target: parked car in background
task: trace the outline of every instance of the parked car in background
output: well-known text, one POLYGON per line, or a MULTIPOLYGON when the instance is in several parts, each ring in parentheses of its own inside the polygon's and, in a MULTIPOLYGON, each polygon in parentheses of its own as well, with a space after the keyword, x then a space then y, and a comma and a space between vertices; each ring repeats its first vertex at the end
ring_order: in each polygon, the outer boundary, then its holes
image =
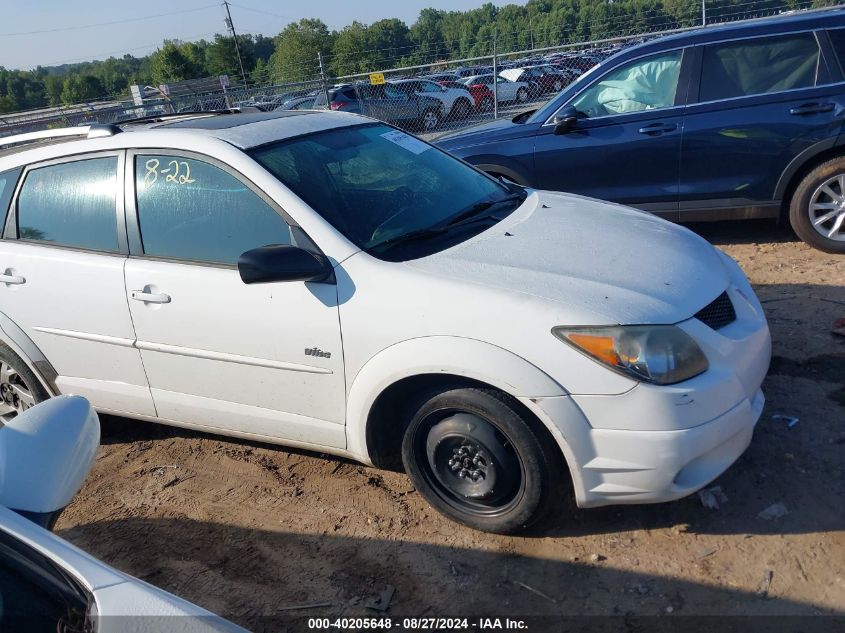
POLYGON ((798 236, 812 246, 833 253, 845 253, 845 10, 837 8, 696 30, 649 41, 625 50, 592 69, 539 110, 440 137, 437 144, 486 171, 532 187, 571 192, 636 206, 677 221, 787 217, 798 236))
POLYGON ((60 396, 4 416, 5 423, 0 426, 0 629, 5 633, 119 633, 128 629, 148 631, 180 630, 188 633, 245 632, 241 628, 195 605, 115 569, 51 533, 42 526, 51 526, 61 510, 76 495, 93 463, 99 442, 100 430, 97 414, 83 397, 60 396))
POLYGON ((465 85, 457 84, 461 87, 448 87, 431 81, 419 79, 409 79, 389 82, 402 90, 418 97, 428 97, 438 100, 442 106, 442 111, 447 118, 453 118, 462 119, 469 115, 474 109, 473 98, 468 89, 465 85))
POLYGON ((573 75, 546 65, 539 66, 530 66, 507 69, 500 72, 500 76, 514 82, 525 82, 532 86, 533 97, 548 93, 558 93, 574 79, 573 75))
POLYGON ((256 100, 253 105, 263 111, 273 111, 279 108, 291 100, 309 95, 313 90, 301 90, 291 91, 256 100))
MULTIPOLYGON (((532 92, 532 88, 530 84, 526 82, 522 82, 512 81, 504 77, 500 76, 495 79, 498 101, 499 103, 506 102, 513 102, 522 103, 526 102, 530 99, 532 92)), ((470 76, 463 80, 464 83, 471 91, 474 86, 484 86, 493 94, 494 77, 491 73, 486 75, 470 76)))
POLYGON ((493 112, 495 100, 494 94, 489 85, 482 83, 475 83, 470 85, 465 86, 469 91, 473 99, 476 111, 484 113, 493 112))
POLYGON ((310 109, 314 108, 314 104, 316 99, 316 94, 311 94, 313 95, 299 97, 287 100, 276 109, 283 110, 295 110, 310 109))
POLYGON ((647 213, 581 197, 526 189, 490 177, 410 134, 370 119, 343 112, 306 111, 166 117, 134 125, 59 130, 0 139, 0 212, 6 217, 0 247, 0 388, 37 402, 68 391, 84 395, 102 412, 332 453, 379 466, 404 467, 417 490, 443 514, 479 529, 508 533, 523 529, 548 512, 565 523, 570 490, 580 507, 666 501, 693 493, 724 471, 747 448, 765 401, 760 386, 767 372, 772 347, 763 310, 740 267, 697 235, 647 213))
MULTIPOLYGON (((375 118, 409 130, 433 131, 438 128, 445 115, 442 101, 433 97, 406 91, 390 83, 379 85, 371 85, 367 83, 339 85, 328 90, 331 110, 361 114, 375 118)), ((318 91, 313 106, 318 109, 325 107, 326 99, 324 91, 318 91)))
POLYGON ((465 79, 469 77, 493 73, 492 72, 492 66, 471 66, 469 67, 458 67, 452 72, 460 79, 465 79))
POLYGON ((434 82, 442 85, 445 82, 457 82, 460 78, 457 74, 450 72, 445 72, 447 73, 442 73, 426 75, 423 75, 417 78, 423 80, 435 81, 434 82))

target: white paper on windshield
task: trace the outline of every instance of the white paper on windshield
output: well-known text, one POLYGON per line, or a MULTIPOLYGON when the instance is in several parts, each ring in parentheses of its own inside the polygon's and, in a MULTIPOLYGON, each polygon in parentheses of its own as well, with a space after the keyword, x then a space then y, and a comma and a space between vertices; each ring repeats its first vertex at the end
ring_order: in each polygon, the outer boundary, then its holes
POLYGON ((381 137, 402 147, 408 151, 416 155, 420 154, 430 148, 430 146, 416 138, 398 130, 394 130, 380 135, 381 137))

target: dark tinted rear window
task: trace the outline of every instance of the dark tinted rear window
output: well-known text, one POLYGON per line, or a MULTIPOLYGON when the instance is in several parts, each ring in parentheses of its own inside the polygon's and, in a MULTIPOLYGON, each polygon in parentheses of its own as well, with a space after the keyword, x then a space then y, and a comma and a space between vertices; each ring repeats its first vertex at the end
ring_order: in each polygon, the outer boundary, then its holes
POLYGON ((745 41, 708 45, 704 49, 699 101, 709 101, 786 91, 815 85, 819 55, 819 49, 815 36, 811 33, 801 33, 794 35, 753 39, 745 41))
POLYGON ((832 43, 838 58, 840 66, 843 72, 845 72, 845 28, 841 28, 828 31, 832 43))

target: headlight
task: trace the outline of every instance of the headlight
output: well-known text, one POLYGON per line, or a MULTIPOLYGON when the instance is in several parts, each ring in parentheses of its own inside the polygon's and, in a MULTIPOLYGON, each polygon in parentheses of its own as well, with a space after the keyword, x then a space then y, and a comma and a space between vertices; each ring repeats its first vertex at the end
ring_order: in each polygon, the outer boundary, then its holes
POLYGON ((671 325, 637 326, 578 327, 574 328, 556 327, 551 331, 557 338, 608 367, 633 379, 661 385, 673 384, 686 380, 704 372, 708 367, 708 361, 696 342, 680 328, 671 325))

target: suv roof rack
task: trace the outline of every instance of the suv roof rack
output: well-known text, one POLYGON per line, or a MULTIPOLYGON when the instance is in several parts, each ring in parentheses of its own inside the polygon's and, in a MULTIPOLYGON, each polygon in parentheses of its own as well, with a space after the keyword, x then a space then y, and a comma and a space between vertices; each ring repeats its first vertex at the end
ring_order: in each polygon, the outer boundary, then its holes
POLYGON ((6 137, 0 137, 0 148, 39 141, 69 137, 99 138, 112 136, 121 132, 119 127, 112 125, 93 124, 88 126, 80 126, 38 131, 8 136, 6 137))

